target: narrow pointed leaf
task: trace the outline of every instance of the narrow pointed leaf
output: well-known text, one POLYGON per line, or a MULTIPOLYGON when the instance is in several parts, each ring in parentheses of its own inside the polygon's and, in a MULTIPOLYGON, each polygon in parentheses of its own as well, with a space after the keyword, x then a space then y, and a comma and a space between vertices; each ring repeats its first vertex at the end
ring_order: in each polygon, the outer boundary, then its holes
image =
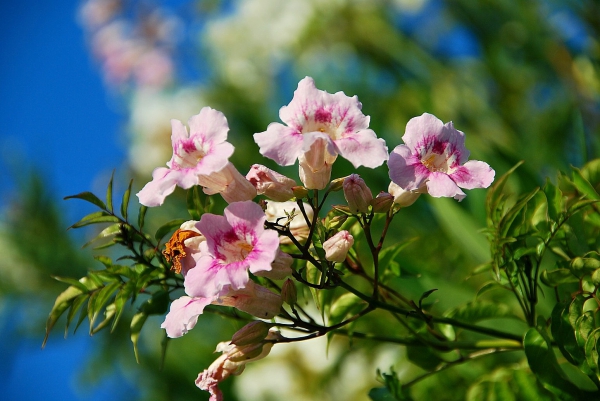
POLYGON ((106 203, 107 209, 112 212, 113 212, 113 188, 114 172, 115 172, 113 169, 109 183, 107 187, 106 198, 106 203))
POLYGON ((78 194, 65 197, 64 200, 71 199, 81 199, 91 203, 95 205, 104 210, 108 210, 106 206, 97 196, 90 192, 83 192, 78 194))
POLYGON ((148 207, 142 205, 139 210, 138 219, 138 226, 140 230, 141 231, 144 225, 145 220, 145 216, 148 209, 148 207))
POLYGON ((133 181, 133 179, 130 181, 127 189, 123 195, 121 206, 121 214, 123 218, 123 219, 127 220, 128 216, 128 209, 133 181))
POLYGON ((142 328, 148 317, 144 312, 139 312, 133 316, 130 327, 130 337, 133 345, 136 362, 138 363, 140 362, 138 350, 138 342, 140 333, 142 328))

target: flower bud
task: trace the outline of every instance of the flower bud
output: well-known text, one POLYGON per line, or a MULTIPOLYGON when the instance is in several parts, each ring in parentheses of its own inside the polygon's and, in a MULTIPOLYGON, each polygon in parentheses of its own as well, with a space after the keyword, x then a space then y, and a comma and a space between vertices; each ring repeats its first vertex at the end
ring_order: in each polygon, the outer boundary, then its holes
POLYGON ((387 213, 391 207, 394 202, 394 197, 390 194, 386 192, 380 192, 370 203, 373 209, 373 213, 387 213))
POLYGON ((308 189, 302 186, 295 186, 291 188, 292 191, 294 196, 298 199, 300 199, 305 198, 308 194, 308 189))
POLYGON ((348 177, 340 177, 342 178, 333 179, 335 180, 331 181, 329 188, 329 191, 334 192, 341 190, 343 188, 343 184, 345 180, 348 177))
POLYGON ((323 248, 326 254, 325 257, 327 260, 335 262, 342 262, 344 261, 349 250, 352 246, 354 242, 353 236, 346 230, 342 230, 333 236, 323 243, 323 248))
POLYGON ((356 174, 352 174, 344 179, 343 185, 344 195, 348 203, 351 213, 363 213, 367 212, 370 203, 373 197, 371 192, 362 178, 356 174))
POLYGON ((294 283, 291 279, 287 279, 284 283, 282 287, 281 294, 283 301, 289 305, 293 305, 296 303, 297 299, 297 291, 296 287, 294 283))
POLYGON ((270 325, 262 321, 256 320, 246 325, 239 330, 234 334, 232 338, 231 343, 237 346, 243 346, 251 344, 258 343, 264 340, 267 335, 269 331, 270 325))
POLYGON ((265 343, 261 342, 257 343, 251 344, 244 346, 235 348, 228 353, 229 357, 229 361, 236 363, 243 362, 256 358, 262 354, 265 343))
POLYGON ((262 165, 254 163, 245 178, 255 187, 258 194, 262 194, 275 201, 282 202, 289 200, 294 196, 292 189, 296 184, 294 180, 285 176, 262 165))
POLYGON ((388 192, 394 197, 394 203, 402 207, 407 207, 413 204, 418 198, 421 194, 423 192, 419 190, 413 191, 407 191, 402 188, 393 182, 391 182, 388 188, 388 192))

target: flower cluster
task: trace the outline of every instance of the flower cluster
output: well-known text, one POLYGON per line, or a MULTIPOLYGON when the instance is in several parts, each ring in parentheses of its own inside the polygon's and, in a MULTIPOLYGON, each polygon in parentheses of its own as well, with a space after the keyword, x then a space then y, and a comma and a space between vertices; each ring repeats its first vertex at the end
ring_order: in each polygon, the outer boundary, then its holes
POLYGON ((335 264, 356 263, 351 253, 355 238, 341 226, 349 218, 356 218, 362 226, 369 225, 374 213, 387 213, 389 222, 398 209, 411 205, 423 192, 435 197, 452 197, 461 201, 465 196, 461 188, 468 189, 487 187, 493 182, 494 172, 485 162, 469 161, 463 132, 427 113, 411 119, 402 138, 404 143, 396 147, 389 156, 386 143, 369 128, 369 117, 364 115, 357 97, 348 97, 342 92, 331 94, 317 89, 312 78, 308 77, 301 80, 291 102, 279 110, 282 123, 272 122, 264 132, 253 134, 260 153, 283 167, 298 162, 300 186, 293 179, 255 163, 245 177, 229 162, 235 148, 227 141, 228 123, 222 112, 206 107, 188 121, 189 131, 179 120, 172 120, 172 156, 166 167, 155 168, 152 180, 138 194, 140 202, 147 206, 160 206, 176 186, 186 189, 200 185, 206 195, 220 194, 228 204, 221 215, 204 212, 199 221, 187 221, 175 232, 163 252, 176 274, 181 274, 186 295, 174 301, 162 325, 169 337, 180 337, 193 328, 206 307, 211 304, 236 308, 261 320, 236 337, 252 338, 242 343, 237 340, 219 345, 217 349, 223 353, 196 381, 197 386, 211 393, 211 400, 220 400, 223 396, 216 385, 226 377, 241 373, 246 363, 266 356, 274 343, 289 341, 273 328, 267 332, 264 320, 282 317, 307 330, 294 306, 297 295, 294 281, 320 288, 336 285, 335 264), (391 180, 388 189, 375 197, 363 179, 357 174, 331 181, 332 166, 339 155, 356 167, 378 168, 387 161, 391 180), (318 191, 326 188, 326 194, 342 189, 347 205, 336 206, 338 214, 328 215, 327 221, 318 218, 324 199, 319 200, 318 191), (320 283, 310 283, 302 273, 293 268, 295 259, 310 263, 320 270, 320 283), (259 195, 266 197, 266 201, 256 203, 252 200, 259 195), (267 279, 270 288, 261 285, 259 278, 267 279), (273 283, 288 278, 280 287, 273 283), (292 310, 289 314, 284 307, 284 302, 292 310), (316 250, 317 242, 323 252, 316 250))

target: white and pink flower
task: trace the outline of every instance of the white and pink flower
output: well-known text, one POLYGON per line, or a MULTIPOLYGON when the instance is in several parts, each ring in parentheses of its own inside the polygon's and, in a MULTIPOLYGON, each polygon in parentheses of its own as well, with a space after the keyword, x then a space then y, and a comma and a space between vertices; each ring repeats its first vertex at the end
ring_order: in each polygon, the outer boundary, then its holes
POLYGON ((322 151, 318 152, 312 149, 314 153, 324 153, 320 164, 331 164, 338 154, 350 161, 356 167, 363 165, 370 168, 378 167, 389 158, 384 139, 378 139, 372 130, 368 128, 370 118, 361 112, 361 104, 356 96, 348 97, 342 92, 331 94, 316 88, 312 78, 306 77, 300 81, 292 99, 288 106, 283 106, 279 113, 281 119, 286 125, 279 123, 271 123, 265 131, 254 135, 255 142, 259 145, 261 154, 275 161, 281 165, 290 165, 310 150, 312 145, 317 142, 322 151))
POLYGON ((168 168, 156 168, 153 173, 153 179, 137 194, 141 204, 152 207, 161 205, 166 197, 173 192, 176 186, 186 189, 199 184, 199 177, 218 172, 227 166, 229 157, 233 154, 234 147, 226 141, 229 128, 225 117, 221 112, 205 106, 198 114, 191 117, 188 123, 190 128, 190 134, 185 127, 179 120, 172 120, 172 136, 173 156, 167 164, 168 168))
POLYGON ((274 344, 281 336, 275 329, 270 329, 268 334, 264 341, 241 346, 234 345, 230 342, 220 342, 215 350, 223 354, 215 360, 207 369, 200 373, 195 382, 198 388, 210 392, 210 397, 209 401, 223 401, 223 394, 217 385, 231 375, 238 375, 242 373, 247 363, 261 359, 266 357, 274 344))
POLYGON ((283 302, 281 296, 249 280, 246 287, 238 290, 231 290, 229 286, 224 289, 224 295, 216 295, 212 297, 197 297, 183 296, 171 303, 170 310, 161 326, 170 338, 177 338, 182 336, 195 327, 199 317, 203 312, 206 306, 210 304, 217 305, 234 307, 242 311, 262 319, 270 319, 277 315, 280 311, 283 302))
POLYGON ((187 294, 193 297, 206 297, 211 298, 222 293, 226 287, 230 286, 231 290, 238 290, 245 287, 249 281, 249 272, 270 271, 272 262, 276 259, 279 249, 279 239, 276 231, 264 229, 265 214, 259 205, 250 201, 231 203, 224 211, 224 217, 212 214, 204 214, 196 226, 207 239, 200 244, 201 255, 197 262, 196 267, 188 272, 185 281, 185 289, 187 294))
POLYGON ((390 155, 388 164, 390 179, 405 191, 422 191, 426 188, 427 192, 434 197, 451 197, 461 201, 466 195, 461 189, 487 188, 493 181, 496 172, 487 163, 480 161, 467 161, 470 153, 465 147, 465 140, 464 133, 455 129, 451 121, 445 124, 433 115, 426 113, 414 118, 408 122, 405 133, 402 138, 405 144, 397 146, 390 155))

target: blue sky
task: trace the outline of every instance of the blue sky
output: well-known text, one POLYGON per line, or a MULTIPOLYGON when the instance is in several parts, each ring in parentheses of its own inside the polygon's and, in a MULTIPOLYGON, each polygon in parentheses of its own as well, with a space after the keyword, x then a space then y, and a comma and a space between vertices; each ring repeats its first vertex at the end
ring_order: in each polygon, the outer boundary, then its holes
POLYGON ((2 172, 0 183, 3 193, 15 183, 5 165, 33 163, 49 181, 57 196, 62 197, 92 188, 92 179, 100 173, 120 166, 123 161, 125 148, 118 137, 122 118, 114 108, 109 107, 108 97, 99 74, 87 51, 82 32, 75 19, 77 1, 28 0, 16 2, 3 1, 0 5, 1 24, 0 29, 2 62, 0 66, 0 88, 3 98, 0 114, 0 139, 2 147, 2 172))
MULTIPOLYGON (((119 133, 123 117, 111 103, 98 72, 86 49, 84 37, 75 17, 78 1, 27 0, 0 2, 0 52, 2 59, 0 66, 0 92, 2 96, 0 111, 0 205, 4 204, 15 186, 16 173, 25 171, 32 165, 43 174, 57 199, 86 190, 94 189, 93 179, 123 165, 125 148, 119 133)), ((52 341, 43 352, 40 347, 43 336, 43 326, 34 341, 18 340, 18 336, 7 331, 15 317, 5 312, 11 306, 4 304, 0 316, 0 341, 8 341, 0 347, 0 386, 3 390, 2 400, 89 400, 112 399, 109 394, 119 383, 114 379, 93 390, 95 395, 77 385, 77 370, 86 360, 93 341, 82 332, 63 341, 52 341)), ((80 217, 76 202, 62 203, 68 219, 80 217)))

